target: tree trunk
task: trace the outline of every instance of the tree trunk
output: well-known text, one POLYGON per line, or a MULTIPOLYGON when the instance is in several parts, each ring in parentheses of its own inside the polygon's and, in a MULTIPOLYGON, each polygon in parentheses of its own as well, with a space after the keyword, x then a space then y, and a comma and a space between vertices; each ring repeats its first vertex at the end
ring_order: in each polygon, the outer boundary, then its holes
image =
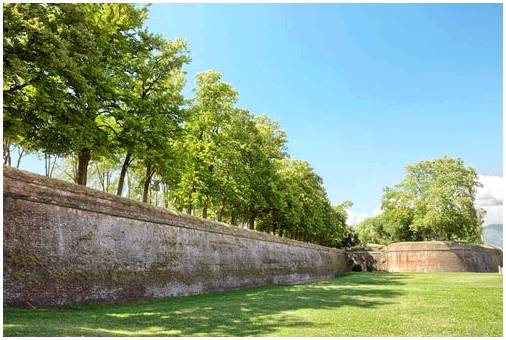
POLYGON ((131 153, 128 151, 127 153, 121 169, 118 185, 117 191, 117 195, 120 196, 122 195, 124 184, 125 177, 127 172, 127 169, 130 164, 131 160, 131 153))
POLYGON ((202 213, 202 218, 205 218, 206 219, 208 215, 208 207, 207 203, 206 203, 203 208, 202 213))
POLYGON ((235 211, 236 210, 232 210, 231 221, 231 225, 237 225, 237 217, 235 211))
POLYGON ((252 213, 249 218, 248 223, 248 228, 252 230, 256 229, 254 227, 256 217, 254 213, 252 213))
POLYGON ((144 182, 143 195, 143 201, 144 203, 148 203, 149 191, 151 180, 154 174, 154 170, 151 162, 150 162, 146 164, 146 174, 144 182))
POLYGON ((101 186, 103 191, 105 192, 105 174, 101 172, 101 171, 98 164, 95 165, 96 173, 97 175, 101 186))
POLYGON ((112 172, 111 171, 107 171, 106 174, 106 190, 104 191, 109 192, 111 181, 112 172))
POLYGON ((227 199, 223 198, 221 206, 218 214, 218 219, 216 219, 220 222, 224 221, 223 220, 224 211, 225 207, 226 200, 227 199))
POLYGON ((4 164, 5 165, 11 166, 11 152, 10 148, 11 144, 7 141, 4 140, 3 146, 3 150, 4 164))
POLYGON ((45 165, 45 174, 48 178, 49 177, 50 171, 51 158, 50 157, 47 153, 44 153, 45 165))
POLYGON ((88 166, 91 156, 90 153, 91 155, 90 149, 86 148, 84 148, 79 151, 78 158, 77 171, 76 182, 77 184, 86 186, 87 182, 87 178, 88 166))
POLYGON ((169 196, 168 187, 168 186, 165 182, 163 185, 163 196, 164 208, 167 209, 168 209, 169 205, 169 199, 168 194, 169 196))
POLYGON ((52 177, 54 170, 57 158, 57 156, 54 156, 53 160, 51 160, 52 158, 50 154, 44 153, 45 165, 45 175, 48 177, 52 177))
POLYGON ((55 156, 52 163, 51 162, 51 158, 49 159, 50 167, 48 176, 51 177, 53 176, 53 174, 55 167, 57 159, 57 156, 55 156))
POLYGON ((25 152, 24 148, 23 150, 19 145, 18 147, 20 151, 17 152, 19 152, 19 156, 17 161, 16 168, 19 168, 20 167, 20 163, 23 156, 25 152))
POLYGON ((128 173, 126 174, 127 178, 128 189, 127 192, 127 198, 129 198, 130 200, 131 196, 132 180, 131 176, 128 173))
POLYGON ((188 215, 191 215, 192 213, 193 206, 192 203, 192 198, 193 194, 195 191, 195 183, 196 182, 192 181, 192 188, 191 192, 189 196, 189 201, 188 206, 186 210, 188 215))

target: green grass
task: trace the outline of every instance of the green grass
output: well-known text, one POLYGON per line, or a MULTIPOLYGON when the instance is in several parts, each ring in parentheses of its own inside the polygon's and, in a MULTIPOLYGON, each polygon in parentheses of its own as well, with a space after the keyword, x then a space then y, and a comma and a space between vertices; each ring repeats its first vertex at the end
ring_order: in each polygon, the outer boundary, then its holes
POLYGON ((352 273, 327 281, 309 284, 268 286, 179 298, 145 300, 122 304, 84 305, 74 307, 31 310, 4 308, 4 336, 221 336, 227 335, 240 336, 477 336, 502 336, 502 276, 498 274, 464 273, 352 273))

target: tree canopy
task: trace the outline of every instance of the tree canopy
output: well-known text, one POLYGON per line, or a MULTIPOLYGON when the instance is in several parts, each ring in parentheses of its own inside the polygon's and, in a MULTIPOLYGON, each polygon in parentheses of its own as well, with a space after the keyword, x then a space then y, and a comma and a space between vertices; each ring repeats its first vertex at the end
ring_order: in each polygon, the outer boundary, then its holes
POLYGON ((394 187, 385 187, 382 202, 382 214, 364 221, 358 226, 357 232, 362 243, 382 243, 400 241, 440 240, 457 240, 473 242, 481 242, 483 211, 475 207, 474 203, 477 189, 480 185, 476 171, 472 168, 464 165, 463 160, 446 157, 427 161, 423 161, 407 166, 404 179, 394 187))
POLYGON ((185 65, 191 60, 186 41, 179 39, 168 40, 147 30, 143 25, 147 15, 147 8, 128 4, 5 4, 4 10, 4 163, 10 164, 10 147, 44 154, 47 172, 108 192, 200 216, 300 240, 332 246, 339 246, 349 235, 346 225, 346 205, 331 206, 321 179, 306 161, 291 159, 286 151, 287 137, 276 122, 266 115, 257 115, 237 105, 239 93, 218 71, 210 70, 197 74, 193 97, 187 99, 181 94, 186 81, 185 65), (57 157, 61 161, 54 171, 57 157))
POLYGON ((77 174, 75 180, 79 184, 86 184, 88 163, 93 156, 107 153, 111 148, 110 127, 107 123, 109 110, 117 100, 117 92, 123 78, 123 61, 131 53, 146 17, 146 9, 124 4, 5 4, 4 10, 4 132, 7 139, 4 143, 17 142, 35 150, 39 150, 49 154, 74 155, 78 160, 77 174))

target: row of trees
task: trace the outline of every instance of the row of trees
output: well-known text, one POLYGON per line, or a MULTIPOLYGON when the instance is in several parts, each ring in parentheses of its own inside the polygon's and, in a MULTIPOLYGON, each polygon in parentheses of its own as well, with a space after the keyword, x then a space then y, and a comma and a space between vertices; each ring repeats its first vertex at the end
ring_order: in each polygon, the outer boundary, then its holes
POLYGON ((238 92, 214 70, 197 74, 193 98, 185 98, 182 93, 186 78, 184 69, 191 59, 184 40, 168 40, 147 31, 144 25, 147 8, 125 4, 5 4, 4 9, 4 164, 17 165, 25 152, 42 153, 46 163, 46 176, 54 175, 109 192, 194 215, 260 230, 291 238, 330 246, 351 245, 358 238, 362 242, 384 243, 413 240, 459 240, 480 241, 482 212, 475 209, 473 204, 478 184, 476 172, 457 159, 444 158, 408 166, 405 179, 393 188, 386 188, 382 200, 382 214, 364 221, 355 231, 346 226, 346 211, 352 202, 331 206, 321 180, 306 161, 291 159, 286 152, 286 136, 275 121, 264 115, 255 115, 237 106, 238 92), (18 150, 17 160, 12 152, 18 150))
POLYGON ((12 147, 43 154, 47 165, 46 173, 69 177, 77 183, 195 215, 273 233, 278 235, 329 246, 340 246, 347 240, 346 213, 349 201, 335 207, 330 204, 320 178, 305 161, 291 159, 286 152, 286 136, 275 121, 264 115, 257 116, 237 106, 238 92, 214 70, 197 74, 193 98, 186 98, 181 94, 185 83, 185 65, 191 61, 185 40, 168 40, 148 32, 144 26, 148 9, 128 4, 5 4, 4 11, 4 164, 12 164, 12 147), (54 171, 56 156, 62 160, 54 171))
POLYGON ((465 166, 462 160, 445 157, 438 159, 420 162, 407 167, 405 178, 395 186, 385 188, 382 200, 382 214, 369 218, 357 225, 356 232, 361 244, 371 243, 386 244, 393 242, 404 241, 456 240, 480 243, 481 239, 484 210, 475 208, 474 204, 477 187, 481 186, 476 172, 473 168, 465 166))

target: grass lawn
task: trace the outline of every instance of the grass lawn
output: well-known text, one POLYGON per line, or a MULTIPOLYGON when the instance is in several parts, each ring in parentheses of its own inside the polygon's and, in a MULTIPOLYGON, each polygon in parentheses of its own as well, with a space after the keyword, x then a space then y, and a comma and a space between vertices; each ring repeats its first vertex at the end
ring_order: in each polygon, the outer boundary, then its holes
POLYGON ((498 274, 464 273, 352 273, 327 281, 309 284, 281 285, 245 289, 180 298, 171 298, 138 301, 124 304, 84 305, 74 307, 31 310, 4 308, 4 336, 222 336, 226 335, 243 336, 478 336, 502 336, 502 276, 498 274))

